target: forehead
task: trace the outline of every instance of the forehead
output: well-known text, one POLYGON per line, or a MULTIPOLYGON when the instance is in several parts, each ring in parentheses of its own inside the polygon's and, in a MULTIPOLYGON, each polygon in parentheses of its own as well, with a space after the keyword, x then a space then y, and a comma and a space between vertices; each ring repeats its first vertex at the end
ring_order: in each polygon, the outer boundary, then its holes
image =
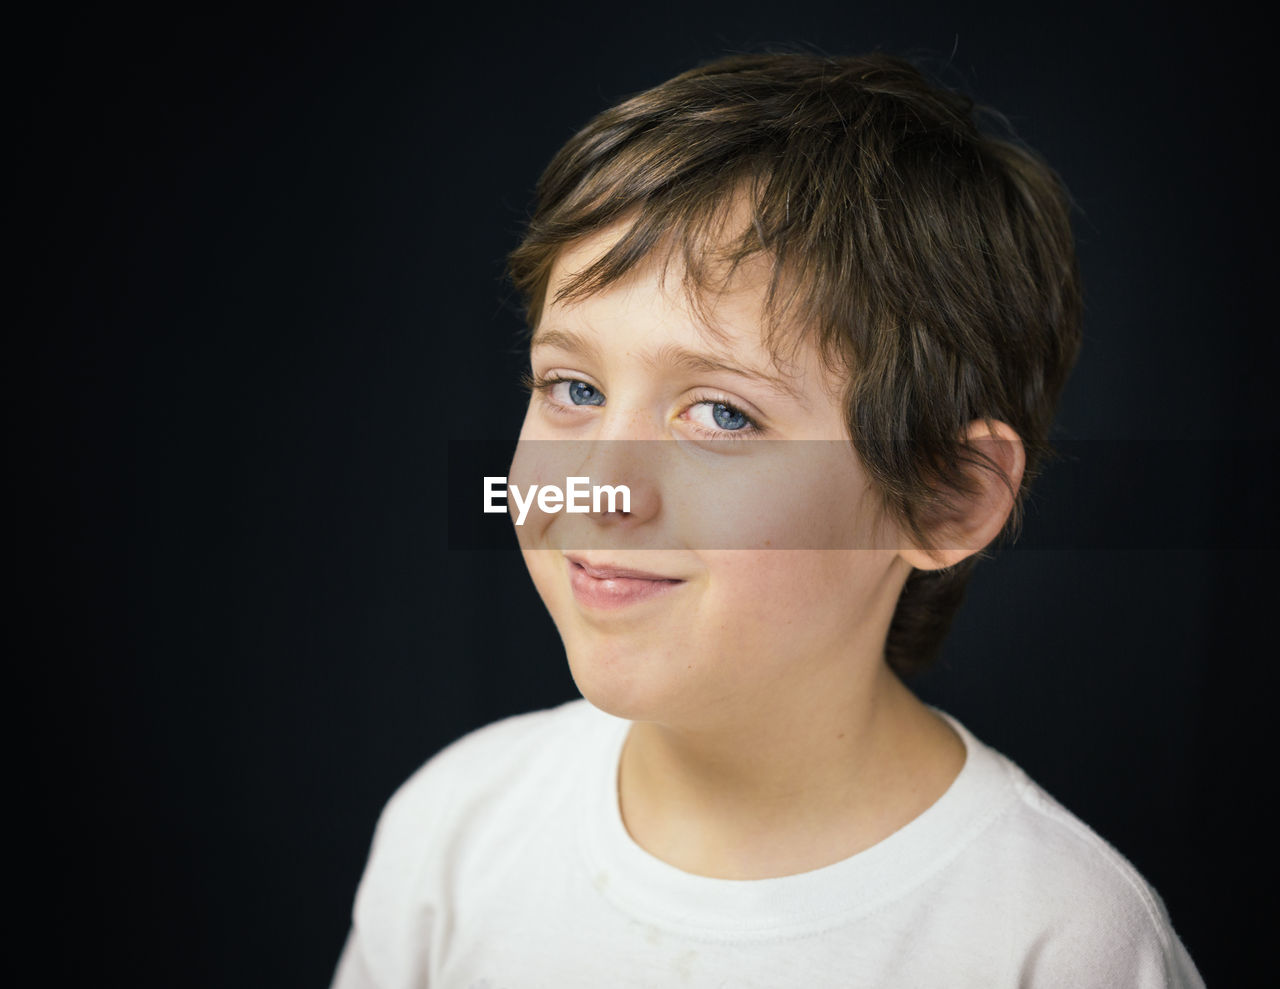
POLYGON ((558 252, 551 269, 532 345, 557 337, 564 329, 584 325, 598 331, 614 320, 632 320, 649 326, 655 337, 720 356, 747 356, 780 371, 793 370, 803 359, 807 335, 777 320, 769 305, 770 285, 774 274, 772 257, 760 251, 730 263, 713 243, 699 257, 699 270, 691 272, 683 257, 682 246, 674 236, 648 253, 622 275, 588 291, 574 291, 566 297, 566 289, 575 289, 576 278, 606 255, 630 228, 626 219, 574 241, 558 252))

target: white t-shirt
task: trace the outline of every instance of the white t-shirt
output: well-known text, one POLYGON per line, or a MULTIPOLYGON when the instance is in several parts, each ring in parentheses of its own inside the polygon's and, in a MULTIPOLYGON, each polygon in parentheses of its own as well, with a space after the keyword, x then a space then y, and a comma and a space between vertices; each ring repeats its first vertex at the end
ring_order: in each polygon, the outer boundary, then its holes
POLYGON ((952 722, 968 749, 964 768, 945 794, 923 814, 878 844, 834 865, 790 877, 747 881, 704 878, 683 872, 649 855, 628 836, 618 808, 616 777, 628 723, 576 700, 559 708, 507 719, 469 735, 430 760, 393 797, 382 815, 355 902, 353 927, 335 975, 334 989, 421 987, 471 989, 662 987, 892 987, 1101 989, 1204 986, 1156 895, 1121 856, 1026 777, 1017 767, 952 722))

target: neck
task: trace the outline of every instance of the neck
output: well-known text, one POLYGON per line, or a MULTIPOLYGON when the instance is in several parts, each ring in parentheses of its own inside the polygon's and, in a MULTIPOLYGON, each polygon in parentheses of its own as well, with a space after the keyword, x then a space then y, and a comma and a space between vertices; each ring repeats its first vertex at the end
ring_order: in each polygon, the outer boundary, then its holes
POLYGON ((757 879, 808 871, 842 860, 880 841, 926 810, 954 780, 964 762, 964 745, 944 721, 918 701, 881 660, 861 667, 863 676, 803 685, 794 703, 775 693, 754 717, 737 716, 722 723, 689 728, 637 721, 630 730, 619 769, 619 796, 624 822, 637 843, 659 858, 687 872, 720 878, 757 879))

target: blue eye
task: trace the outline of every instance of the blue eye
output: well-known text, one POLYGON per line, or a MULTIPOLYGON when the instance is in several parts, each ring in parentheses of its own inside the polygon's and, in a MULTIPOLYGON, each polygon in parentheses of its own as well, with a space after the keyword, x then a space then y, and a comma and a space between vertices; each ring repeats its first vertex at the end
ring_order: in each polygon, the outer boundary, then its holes
POLYGON ((747 416, 740 411, 728 405, 721 403, 715 403, 712 409, 712 417, 717 426, 727 431, 737 431, 745 428, 751 424, 747 416))
POLYGON ((689 421, 696 425, 706 435, 728 438, 729 434, 739 434, 734 439, 757 435, 762 431, 751 417, 731 404, 708 399, 703 401, 696 401, 685 414, 689 421))
POLYGON ((568 389, 569 398, 574 405, 584 405, 599 406, 604 404, 604 395, 596 388, 582 381, 570 381, 568 389))

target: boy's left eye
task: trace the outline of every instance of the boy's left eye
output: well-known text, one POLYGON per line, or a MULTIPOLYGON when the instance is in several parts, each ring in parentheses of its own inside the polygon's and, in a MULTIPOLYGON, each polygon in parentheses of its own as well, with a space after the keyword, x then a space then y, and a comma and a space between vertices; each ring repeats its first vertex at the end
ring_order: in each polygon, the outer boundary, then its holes
POLYGON ((756 426, 748 416, 740 410, 724 402, 703 401, 691 406, 687 414, 692 422, 707 429, 726 432, 737 432, 754 430, 756 426))

